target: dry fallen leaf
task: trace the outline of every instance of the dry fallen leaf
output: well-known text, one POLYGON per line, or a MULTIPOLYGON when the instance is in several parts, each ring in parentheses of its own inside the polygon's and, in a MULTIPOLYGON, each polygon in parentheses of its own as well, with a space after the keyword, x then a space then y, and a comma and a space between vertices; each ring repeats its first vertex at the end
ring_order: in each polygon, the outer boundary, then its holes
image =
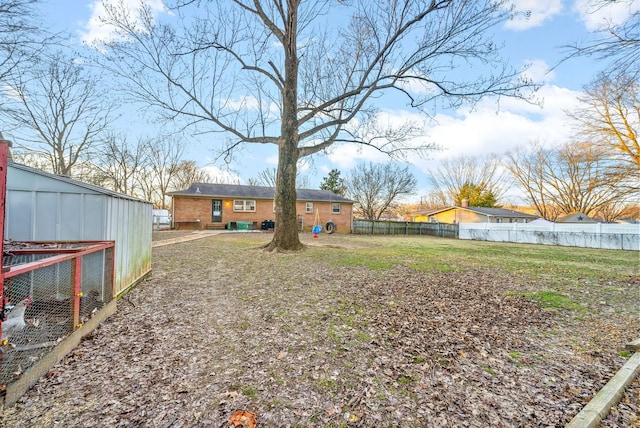
POLYGON ((255 428, 257 424, 257 415, 251 412, 243 410, 235 410, 232 414, 228 422, 235 427, 250 428, 255 428))

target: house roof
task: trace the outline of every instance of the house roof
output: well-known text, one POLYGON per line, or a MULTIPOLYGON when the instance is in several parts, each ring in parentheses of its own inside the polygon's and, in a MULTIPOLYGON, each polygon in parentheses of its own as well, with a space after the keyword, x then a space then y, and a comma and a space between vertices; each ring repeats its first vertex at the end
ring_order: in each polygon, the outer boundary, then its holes
POLYGON ((578 212, 559 217, 556 219, 556 223, 597 223, 598 221, 592 218, 581 212, 578 212))
POLYGON ((629 218, 621 218, 615 220, 615 223, 624 224, 638 224, 639 222, 633 219, 629 218))
POLYGON ((456 206, 454 207, 448 207, 433 211, 428 215, 434 215, 443 212, 456 209, 469 211, 475 213, 484 215, 488 217, 505 217, 518 218, 535 219, 539 217, 537 216, 512 210, 508 209, 498 208, 472 207, 464 207, 456 206))
MULTIPOLYGON (((192 196, 242 198, 266 199, 270 200, 274 199, 275 192, 275 188, 271 187, 242 185, 224 184, 202 183, 194 183, 187 189, 167 193, 173 196, 192 196)), ((297 200, 302 201, 334 202, 347 203, 354 203, 354 201, 340 196, 330 191, 315 189, 296 189, 297 200)))

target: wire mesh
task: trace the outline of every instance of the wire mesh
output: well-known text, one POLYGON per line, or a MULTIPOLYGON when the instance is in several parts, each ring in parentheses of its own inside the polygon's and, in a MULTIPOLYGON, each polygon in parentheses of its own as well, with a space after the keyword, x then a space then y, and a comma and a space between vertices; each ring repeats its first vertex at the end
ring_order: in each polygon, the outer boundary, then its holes
POLYGON ((11 383, 80 325, 88 320, 113 299, 113 246, 93 252, 79 252, 53 264, 47 260, 56 253, 12 254, 10 249, 3 257, 3 266, 18 266, 25 263, 38 262, 25 272, 14 275, 7 273, 4 282, 5 317, 2 323, 2 357, 0 375, 0 385, 11 383), (79 313, 73 313, 78 302, 79 313), (78 264, 81 270, 77 276, 76 271, 78 264), (81 281, 76 285, 76 276, 81 281), (80 259, 80 263, 76 264, 76 259, 80 259))

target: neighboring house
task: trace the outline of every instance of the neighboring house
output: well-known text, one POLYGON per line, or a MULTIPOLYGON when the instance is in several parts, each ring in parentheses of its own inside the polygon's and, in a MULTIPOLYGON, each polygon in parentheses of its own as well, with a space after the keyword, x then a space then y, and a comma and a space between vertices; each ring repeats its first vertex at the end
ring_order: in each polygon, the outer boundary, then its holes
POLYGON ((508 209, 498 208, 472 207, 464 205, 444 208, 422 213, 419 215, 414 216, 414 221, 419 222, 444 223, 450 224, 461 223, 526 223, 534 220, 538 218, 537 216, 508 209))
POLYGON ((556 223, 598 223, 598 221, 592 218, 581 212, 574 213, 556 218, 556 223))
MULTIPOLYGON (((262 229, 263 223, 269 226, 275 220, 274 199, 275 189, 270 187, 224 184, 194 183, 188 189, 168 193, 172 198, 172 226, 177 229, 262 229)), ((333 223, 335 232, 350 233, 352 226, 353 201, 337 195, 330 191, 310 189, 297 189, 297 213, 300 230, 311 230, 315 224, 316 214, 325 232, 327 223, 333 223)))
POLYGON ((622 218, 621 219, 617 219, 613 222, 615 223, 620 224, 638 224, 639 222, 633 219, 629 218, 622 218))
POLYGON ((545 219, 543 218, 536 218, 538 219, 528 222, 528 224, 544 226, 548 226, 553 224, 553 222, 545 219))

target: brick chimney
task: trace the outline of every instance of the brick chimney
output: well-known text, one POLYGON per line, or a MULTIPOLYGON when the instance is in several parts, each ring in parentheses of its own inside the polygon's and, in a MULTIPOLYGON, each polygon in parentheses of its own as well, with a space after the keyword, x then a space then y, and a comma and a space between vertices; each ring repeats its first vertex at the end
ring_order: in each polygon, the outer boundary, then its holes
POLYGON ((462 199, 461 203, 461 207, 467 208, 468 206, 468 199, 464 198, 465 199, 462 199))

